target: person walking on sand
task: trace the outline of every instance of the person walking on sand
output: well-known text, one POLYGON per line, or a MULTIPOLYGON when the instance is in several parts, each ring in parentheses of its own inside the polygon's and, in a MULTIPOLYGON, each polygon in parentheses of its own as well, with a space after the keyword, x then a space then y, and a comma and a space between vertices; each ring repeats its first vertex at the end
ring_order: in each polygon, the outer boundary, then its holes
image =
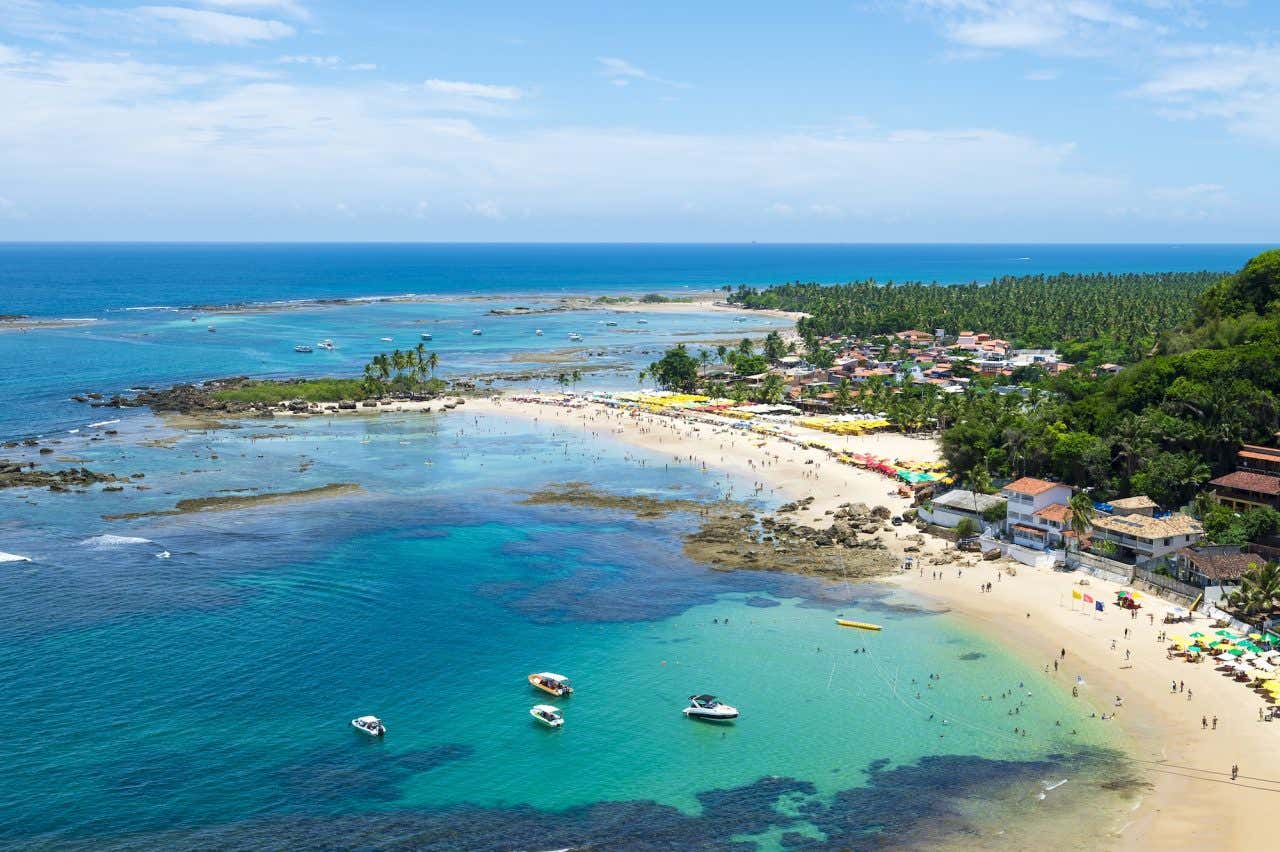
POLYGON ((1231 780, 1235 781, 1238 778, 1239 768, 1237 764, 1233 764, 1231 768, 1231 780))
POLYGON ((1215 715, 1212 719, 1212 730, 1216 731, 1218 723, 1218 717, 1215 715))

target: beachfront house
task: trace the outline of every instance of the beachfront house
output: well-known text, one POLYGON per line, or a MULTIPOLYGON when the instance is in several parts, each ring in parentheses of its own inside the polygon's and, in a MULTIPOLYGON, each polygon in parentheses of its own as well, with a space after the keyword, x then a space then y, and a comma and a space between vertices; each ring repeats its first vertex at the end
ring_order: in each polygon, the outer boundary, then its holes
POLYGON ((1007 530, 1014 544, 1041 550, 1062 546, 1063 530, 1070 529, 1070 516, 1067 507, 1072 494, 1071 486, 1030 477, 1023 477, 1003 487, 1000 493, 1007 501, 1007 530))
POLYGON ((1203 535, 1204 529, 1198 520, 1182 513, 1160 513, 1115 509, 1117 501, 1112 501, 1114 513, 1096 512, 1090 526, 1090 536, 1093 548, 1097 548, 1098 542, 1107 541, 1116 547, 1116 560, 1138 565, 1169 555, 1198 542, 1203 535))
POLYGON ((1209 484, 1216 498, 1225 505, 1237 510, 1246 510, 1259 507, 1269 507, 1280 510, 1280 449, 1254 445, 1244 445, 1237 455, 1237 470, 1212 480, 1209 484))
POLYGON ((923 520, 936 525, 954 529, 965 519, 970 520, 978 532, 992 528, 996 531, 1003 527, 1007 499, 1000 495, 985 494, 963 489, 954 489, 938 497, 933 498, 928 508, 922 508, 919 513, 923 520))
POLYGON ((1196 545, 1183 548, 1178 551, 1174 560, 1175 576, 1183 582, 1202 588, 1238 585, 1241 576, 1252 567, 1265 559, 1253 553, 1246 553, 1241 545, 1196 545))

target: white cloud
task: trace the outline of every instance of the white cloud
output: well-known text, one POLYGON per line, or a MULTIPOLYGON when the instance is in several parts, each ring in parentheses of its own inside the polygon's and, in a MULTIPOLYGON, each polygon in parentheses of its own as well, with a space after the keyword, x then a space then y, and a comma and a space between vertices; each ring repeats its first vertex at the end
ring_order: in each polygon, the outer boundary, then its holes
POLYGON ((423 87, 432 92, 439 94, 485 100, 512 101, 520 99, 524 94, 521 89, 515 87, 436 79, 430 79, 423 82, 423 87))
POLYGON ((1275 143, 1280 140, 1280 45, 1250 45, 1219 44, 1186 46, 1167 51, 1168 60, 1163 68, 1131 92, 1135 96, 1159 104, 1166 116, 1176 119, 1214 118, 1223 120, 1231 130, 1275 143))
POLYGON ((168 26, 178 33, 194 41, 214 44, 241 45, 259 41, 277 40, 295 35, 296 31, 293 27, 282 22, 220 12, 172 6, 143 6, 136 9, 135 14, 168 26))
POLYGON ((465 209, 472 214, 476 216, 494 221, 501 221, 506 218, 501 208, 497 202, 489 200, 474 202, 469 202, 465 204, 465 209))
POLYGON ((1093 53, 1110 49, 1116 39, 1139 33, 1161 33, 1165 26, 1144 15, 1156 5, 1146 0, 1000 0, 911 0, 910 7, 938 19, 948 40, 966 48, 981 51, 1023 50, 1061 54, 1093 53))
POLYGON ((985 128, 882 128, 866 121, 789 131, 661 132, 641 128, 509 123, 479 109, 460 119, 449 98, 434 104, 421 87, 386 84, 366 75, 320 75, 317 80, 261 79, 250 69, 232 66, 187 67, 149 64, 130 59, 92 60, 29 55, 0 71, 0 181, 6 197, 24 200, 25 227, 47 222, 44 237, 177 238, 216 235, 221 238, 413 238, 425 225, 436 238, 469 238, 484 220, 486 233, 513 239, 744 238, 846 239, 855 221, 857 239, 965 239, 997 229, 1009 239, 1112 237, 1116 229, 1100 225, 1097 211, 1148 203, 1157 222, 1163 209, 1208 210, 1209 189, 1183 204, 1162 203, 1145 187, 1080 165, 1073 145, 985 128), (336 198, 359 217, 335 216, 336 198))
POLYGON ((597 61, 601 67, 601 73, 608 78, 616 86, 626 86, 633 80, 641 80, 653 83, 680 88, 690 88, 690 84, 670 80, 654 75, 624 59, 613 57, 598 57, 597 61))
POLYGON ((1060 74, 1057 70, 1051 69, 1036 69, 1025 73, 1024 80, 1039 82, 1052 81, 1059 78, 1060 74))
POLYGON ((334 56, 300 55, 283 55, 277 61, 283 64, 295 64, 314 65, 324 67, 336 67, 342 65, 342 57, 334 56))
POLYGON ((300 3, 295 0, 194 0, 199 5, 216 9, 231 10, 237 12, 246 12, 283 14, 301 20, 309 20, 311 16, 310 12, 300 3))

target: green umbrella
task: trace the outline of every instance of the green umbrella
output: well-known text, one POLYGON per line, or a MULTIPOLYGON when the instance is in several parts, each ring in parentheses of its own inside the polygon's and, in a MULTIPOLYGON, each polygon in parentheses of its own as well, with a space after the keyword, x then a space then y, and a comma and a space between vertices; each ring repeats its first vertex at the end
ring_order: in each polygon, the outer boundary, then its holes
POLYGON ((1202 653, 1202 649, 1197 645, 1193 645, 1187 648, 1187 653, 1202 653))
POLYGON ((1226 629, 1222 629, 1215 632, 1215 635, 1222 637, 1228 638, 1234 640, 1238 639, 1239 637, 1231 631, 1226 629))
POLYGON ((1205 634, 1201 632, 1197 631, 1189 634, 1192 638, 1201 638, 1205 636, 1205 634))
POLYGON ((1237 657, 1242 656, 1246 651, 1242 648, 1237 647, 1228 650, 1225 652, 1237 657))

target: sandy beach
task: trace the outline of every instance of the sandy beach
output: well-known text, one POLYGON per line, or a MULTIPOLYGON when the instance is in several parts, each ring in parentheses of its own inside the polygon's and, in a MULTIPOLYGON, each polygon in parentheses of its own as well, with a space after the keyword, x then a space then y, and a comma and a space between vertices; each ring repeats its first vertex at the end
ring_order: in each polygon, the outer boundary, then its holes
MULTIPOLYGON (((1268 807, 1280 801, 1280 723, 1259 721, 1260 698, 1216 670, 1214 661, 1193 665, 1167 655, 1159 633, 1185 634, 1208 626, 1206 617, 1189 624, 1163 625, 1160 620, 1170 605, 1148 594, 1138 619, 1110 605, 1100 613, 1071 598, 1073 588, 1110 604, 1119 585, 1079 574, 1038 570, 1000 560, 988 562, 955 550, 948 541, 926 536, 917 567, 888 581, 951 612, 1045 672, 1046 682, 1067 693, 1075 688, 1087 711, 1115 716, 1109 721, 1085 719, 1090 724, 1115 725, 1133 763, 1133 771, 1152 786, 1140 794, 1125 818, 1085 828, 1101 846, 1120 848, 1264 848, 1273 841, 1268 807), (1231 780, 1232 764, 1239 765, 1239 779, 1231 780), (989 581, 991 593, 979 591, 989 581)), ((653 451, 670 453, 673 461, 751 478, 759 494, 789 500, 812 496, 815 502, 804 514, 819 522, 827 511, 849 501, 886 506, 896 513, 910 506, 885 477, 833 461, 821 450, 798 447, 779 438, 656 414, 641 414, 590 405, 574 408, 497 398, 470 401, 462 411, 470 415, 498 414, 524 416, 614 438, 653 451)), ((938 458, 933 439, 881 433, 841 439, 850 451, 921 460, 938 458)), ((892 552, 901 556, 917 530, 907 525, 881 535, 892 552)))

